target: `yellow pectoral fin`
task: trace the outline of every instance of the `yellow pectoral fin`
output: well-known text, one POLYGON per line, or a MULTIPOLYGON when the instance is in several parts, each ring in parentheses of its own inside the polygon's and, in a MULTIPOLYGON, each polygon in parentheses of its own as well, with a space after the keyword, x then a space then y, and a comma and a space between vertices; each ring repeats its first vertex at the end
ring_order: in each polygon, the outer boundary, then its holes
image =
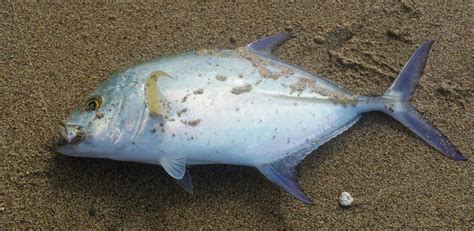
POLYGON ((151 116, 153 117, 164 116, 168 115, 170 110, 168 102, 160 92, 158 87, 157 82, 160 77, 165 77, 172 78, 168 73, 161 71, 153 71, 149 76, 146 82, 145 87, 145 93, 147 106, 151 116))

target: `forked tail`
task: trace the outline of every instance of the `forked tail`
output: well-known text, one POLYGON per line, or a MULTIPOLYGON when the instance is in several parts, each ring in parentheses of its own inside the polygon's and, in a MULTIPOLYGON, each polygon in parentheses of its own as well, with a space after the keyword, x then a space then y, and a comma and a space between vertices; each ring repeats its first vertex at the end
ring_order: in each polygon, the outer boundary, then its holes
POLYGON ((425 67, 425 64, 433 41, 429 40, 423 44, 414 52, 391 86, 382 96, 374 97, 360 97, 358 105, 362 112, 369 111, 381 111, 391 116, 403 124, 418 136, 445 155, 455 160, 467 160, 443 135, 428 122, 411 106, 409 101, 414 90, 419 81, 425 67))

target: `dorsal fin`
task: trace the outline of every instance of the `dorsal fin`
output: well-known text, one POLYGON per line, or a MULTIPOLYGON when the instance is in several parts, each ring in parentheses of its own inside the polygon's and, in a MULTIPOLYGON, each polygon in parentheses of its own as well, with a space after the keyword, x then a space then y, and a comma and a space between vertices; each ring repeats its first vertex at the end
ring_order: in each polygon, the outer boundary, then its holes
POLYGON ((257 53, 264 55, 270 56, 272 51, 279 45, 283 42, 293 37, 294 35, 293 33, 285 32, 281 32, 272 36, 262 38, 251 43, 246 46, 252 51, 252 52, 257 53))
POLYGON ((185 174, 186 170, 186 159, 184 158, 162 158, 159 160, 160 164, 169 175, 178 180, 183 178, 185 174))
POLYGON ((286 191, 297 199, 305 203, 311 205, 315 203, 309 197, 305 195, 298 183, 295 176, 295 169, 296 165, 294 165, 292 160, 283 159, 278 161, 262 165, 262 166, 258 167, 258 170, 269 179, 269 180, 278 185, 286 191))

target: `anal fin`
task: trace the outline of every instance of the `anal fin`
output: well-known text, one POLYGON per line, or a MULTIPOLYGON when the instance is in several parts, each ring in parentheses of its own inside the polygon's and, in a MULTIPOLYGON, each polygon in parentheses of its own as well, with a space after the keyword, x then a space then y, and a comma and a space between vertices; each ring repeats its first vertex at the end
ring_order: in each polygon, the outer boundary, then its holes
POLYGON ((286 191, 297 199, 307 204, 313 205, 315 203, 309 197, 305 195, 297 181, 294 173, 295 171, 295 166, 290 164, 291 165, 286 165, 285 159, 271 163, 265 164, 259 167, 258 166, 258 170, 269 179, 269 180, 278 185, 286 191))

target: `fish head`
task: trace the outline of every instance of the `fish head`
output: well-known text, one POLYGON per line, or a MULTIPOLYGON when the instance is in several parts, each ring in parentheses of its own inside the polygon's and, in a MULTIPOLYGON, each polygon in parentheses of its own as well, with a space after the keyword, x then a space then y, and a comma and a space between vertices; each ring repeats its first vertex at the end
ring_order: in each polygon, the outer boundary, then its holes
POLYGON ((143 99, 137 92, 137 82, 121 76, 116 76, 101 83, 94 92, 87 97, 68 117, 62 125, 57 129, 60 137, 56 150, 59 153, 70 156, 97 158, 113 158, 112 156, 117 155, 125 145, 125 140, 129 139, 130 130, 135 129, 134 121, 140 121, 139 112, 143 106, 143 99))

